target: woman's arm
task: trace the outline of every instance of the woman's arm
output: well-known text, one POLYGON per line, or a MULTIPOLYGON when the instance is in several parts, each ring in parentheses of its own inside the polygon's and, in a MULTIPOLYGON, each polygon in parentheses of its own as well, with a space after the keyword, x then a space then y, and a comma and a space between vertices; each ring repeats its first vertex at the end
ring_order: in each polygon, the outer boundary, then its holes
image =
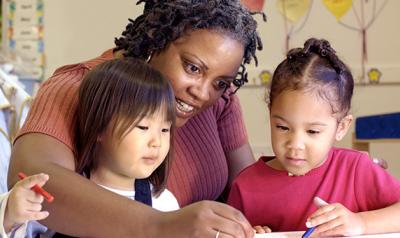
POLYGON ((164 213, 159 212, 145 205, 133 201, 105 190, 86 179, 78 175, 73 171, 74 165, 74 157, 69 148, 57 140, 45 134, 31 133, 22 136, 15 142, 9 172, 9 188, 17 181, 17 172, 22 171, 29 175, 43 172, 49 174, 50 178, 48 183, 44 186, 55 198, 52 204, 45 203, 43 208, 50 212, 50 216, 42 222, 50 228, 69 235, 81 237, 186 237, 214 237, 217 230, 225 231, 235 237, 252 237, 253 233, 251 227, 241 213, 226 205, 213 202, 203 202, 195 204, 174 212, 164 213))
POLYGON ((226 156, 227 156, 228 166, 229 171, 228 186, 231 186, 234 179, 243 169, 252 164, 255 162, 255 159, 250 146, 248 142, 235 150, 228 152, 226 156))
POLYGON ((130 229, 140 234, 146 234, 144 227, 150 224, 146 224, 151 216, 155 216, 156 211, 107 191, 103 190, 98 186, 74 172, 74 159, 73 154, 68 147, 52 137, 41 134, 32 133, 23 136, 17 140, 14 146, 9 171, 9 187, 17 181, 17 172, 22 171, 28 174, 47 173, 50 177, 48 183, 44 186, 55 198, 53 203, 44 203, 44 208, 50 212, 49 218, 42 222, 50 228, 60 232, 75 236, 98 237, 122 237, 126 236, 130 229), (128 211, 140 213, 143 218, 133 216, 128 211))

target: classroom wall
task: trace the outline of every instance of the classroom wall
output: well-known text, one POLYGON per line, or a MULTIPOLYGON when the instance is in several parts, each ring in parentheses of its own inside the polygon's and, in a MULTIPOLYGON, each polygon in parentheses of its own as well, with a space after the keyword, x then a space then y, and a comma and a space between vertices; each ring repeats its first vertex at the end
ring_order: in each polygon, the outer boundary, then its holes
MULTIPOLYGON (((134 0, 103 1, 95 0, 44 0, 45 8, 45 47, 47 58, 46 76, 48 76, 59 66, 66 64, 78 62, 98 55, 104 50, 113 46, 113 39, 121 33, 127 23, 129 17, 134 18, 141 10, 143 6, 136 6, 134 0)), ((400 1, 389 0, 383 13, 368 30, 369 66, 374 66, 384 70, 384 77, 387 82, 400 81, 400 56, 400 31, 398 27, 400 20, 397 10, 400 9, 400 1)), ((359 75, 360 61, 360 35, 337 24, 333 16, 329 14, 320 1, 315 1, 307 22, 301 31, 293 35, 290 47, 301 46, 304 41, 311 36, 327 38, 339 53, 355 72, 355 76, 359 75)), ((271 154, 268 113, 264 101, 265 88, 260 86, 251 86, 240 89, 238 93, 241 100, 250 142, 256 154, 271 154)), ((261 69, 273 70, 276 65, 284 58, 284 31, 282 18, 276 10, 276 0, 266 0, 265 11, 268 16, 268 24, 260 21, 260 33, 264 42, 264 50, 258 54, 260 63, 258 68, 248 67, 250 77, 256 77, 261 69)), ((395 85, 356 86, 352 112, 356 116, 393 112, 400 112, 400 84, 395 85)), ((399 144, 373 144, 371 149, 372 155, 386 159, 389 163, 389 170, 400 179, 400 171, 399 144)), ((351 148, 351 133, 337 145, 351 148)), ((355 25, 353 18, 349 17, 345 20, 355 25)))

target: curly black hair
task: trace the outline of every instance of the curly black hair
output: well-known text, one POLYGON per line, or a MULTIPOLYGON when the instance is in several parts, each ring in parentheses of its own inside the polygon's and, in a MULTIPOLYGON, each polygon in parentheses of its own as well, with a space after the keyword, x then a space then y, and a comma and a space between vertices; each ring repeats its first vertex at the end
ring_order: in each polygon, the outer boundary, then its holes
MULTIPOLYGON (((253 58, 257 67, 256 49, 262 50, 263 46, 257 30, 257 24, 252 15, 259 13, 250 13, 238 0, 139 0, 136 4, 145 3, 143 14, 137 17, 135 20, 129 19, 130 23, 127 26, 121 37, 115 39, 116 48, 113 51, 124 50, 124 57, 133 57, 145 60, 152 52, 156 52, 165 48, 172 42, 191 30, 202 29, 210 29, 220 31, 238 41, 244 44, 244 55, 242 64, 237 77, 233 82, 237 89, 247 82, 247 74, 245 71, 245 64, 249 64, 253 58)), ((266 21, 264 13, 260 13, 266 21)))

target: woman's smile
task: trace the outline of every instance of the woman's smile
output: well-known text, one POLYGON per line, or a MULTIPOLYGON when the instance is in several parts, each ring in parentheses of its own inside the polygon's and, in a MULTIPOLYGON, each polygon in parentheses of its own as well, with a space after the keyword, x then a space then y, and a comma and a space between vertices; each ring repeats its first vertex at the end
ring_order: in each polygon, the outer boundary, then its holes
POLYGON ((177 98, 176 97, 176 101, 177 115, 178 113, 180 117, 190 117, 196 111, 194 106, 191 105, 177 98))

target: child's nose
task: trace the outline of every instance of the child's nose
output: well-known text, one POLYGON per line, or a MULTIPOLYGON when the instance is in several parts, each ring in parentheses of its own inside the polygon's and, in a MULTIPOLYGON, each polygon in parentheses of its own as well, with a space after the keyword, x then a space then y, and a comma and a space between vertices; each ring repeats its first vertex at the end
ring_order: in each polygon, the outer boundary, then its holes
POLYGON ((152 133, 152 136, 149 142, 149 146, 152 147, 161 147, 161 133, 157 132, 153 132, 155 133, 152 133))
POLYGON ((296 133, 292 135, 288 144, 288 147, 291 149, 297 150, 301 150, 305 149, 305 145, 304 141, 302 137, 299 133, 296 133))

